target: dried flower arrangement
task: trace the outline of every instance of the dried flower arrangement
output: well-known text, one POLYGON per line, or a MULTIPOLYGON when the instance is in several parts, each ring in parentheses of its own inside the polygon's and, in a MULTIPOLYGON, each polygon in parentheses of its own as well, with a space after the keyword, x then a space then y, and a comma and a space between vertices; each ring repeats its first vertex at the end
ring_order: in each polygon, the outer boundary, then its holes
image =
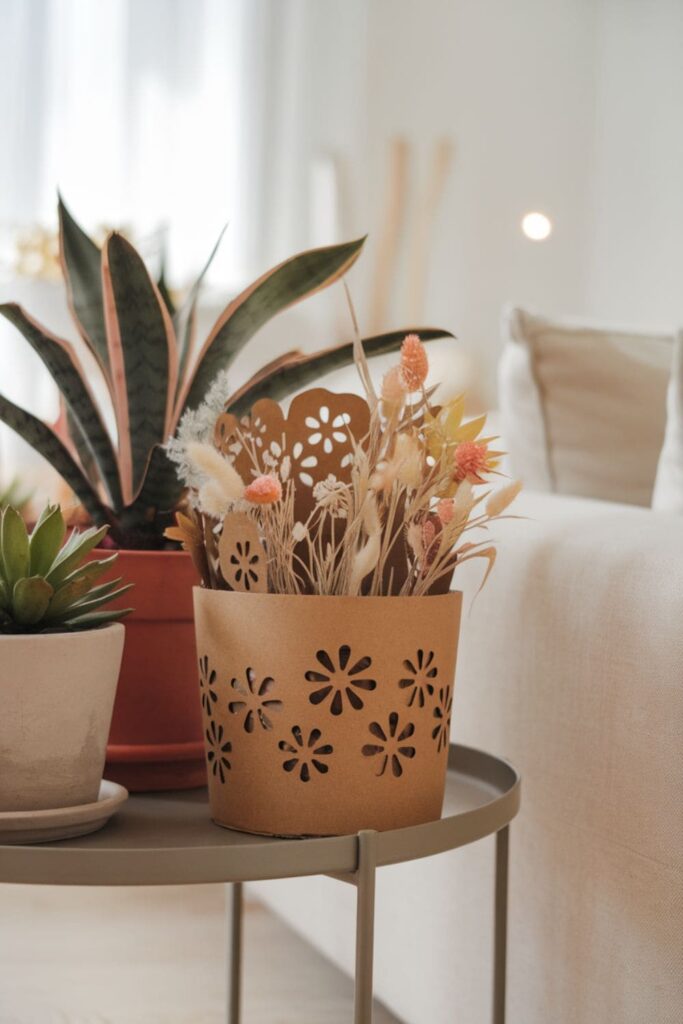
POLYGON ((416 333, 404 337, 399 362, 384 375, 379 395, 375 390, 357 329, 354 358, 366 393, 366 400, 315 388, 294 397, 286 416, 278 402, 261 397, 245 416, 221 410, 224 382, 218 378, 204 406, 185 421, 167 450, 188 490, 188 505, 167 534, 189 550, 206 588, 290 594, 369 596, 420 596, 448 592, 455 567, 476 557, 488 561, 484 582, 494 564, 496 549, 489 539, 464 539, 502 516, 521 488, 515 481, 496 491, 482 490, 498 472, 500 453, 492 447, 496 438, 483 436, 485 416, 465 422, 462 396, 441 406, 432 402, 436 388, 427 385, 428 356, 416 333))

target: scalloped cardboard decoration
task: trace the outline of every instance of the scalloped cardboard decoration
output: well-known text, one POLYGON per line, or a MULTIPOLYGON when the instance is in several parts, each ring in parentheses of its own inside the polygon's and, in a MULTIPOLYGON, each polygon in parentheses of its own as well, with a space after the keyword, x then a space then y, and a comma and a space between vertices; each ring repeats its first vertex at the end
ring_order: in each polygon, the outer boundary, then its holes
POLYGON ((443 804, 461 601, 461 593, 427 597, 324 597, 230 592, 194 588, 198 654, 205 673, 210 672, 217 699, 203 702, 204 728, 212 819, 219 825, 249 832, 291 836, 348 834, 363 829, 385 830, 423 823, 440 817, 443 804))
POLYGON ((218 561, 223 579, 233 591, 259 593, 267 592, 267 556, 259 535, 257 525, 248 515, 231 513, 224 518, 221 534, 218 544, 218 561))
MULTIPOLYGON (((250 415, 239 418, 227 412, 218 416, 214 431, 214 443, 223 454, 230 458, 245 484, 257 476, 280 468, 285 459, 289 459, 291 476, 295 484, 295 519, 304 523, 314 507, 313 489, 317 483, 324 481, 331 475, 343 483, 350 483, 354 444, 365 447, 370 423, 370 412, 366 400, 355 395, 335 393, 323 388, 313 388, 293 398, 286 417, 279 403, 269 399, 261 399, 254 404, 250 415)), ((396 540, 386 562, 384 577, 387 589, 392 578, 397 591, 407 575, 408 563, 405 535, 401 534, 396 540)), ((303 543, 297 546, 297 557, 306 565, 309 549, 303 543)), ((344 529, 344 525, 328 524, 327 529, 344 529)), ((438 590, 448 590, 448 580, 438 590)))
POLYGON ((217 447, 230 458, 245 483, 280 466, 285 457, 289 458, 291 476, 296 485, 295 512, 297 519, 304 522, 314 507, 313 487, 331 474, 343 482, 350 482, 353 442, 361 446, 369 430, 370 412, 365 399, 349 394, 338 394, 316 387, 293 398, 286 417, 278 403, 270 399, 262 399, 255 403, 249 416, 239 419, 231 413, 223 413, 216 422, 214 440, 217 447))

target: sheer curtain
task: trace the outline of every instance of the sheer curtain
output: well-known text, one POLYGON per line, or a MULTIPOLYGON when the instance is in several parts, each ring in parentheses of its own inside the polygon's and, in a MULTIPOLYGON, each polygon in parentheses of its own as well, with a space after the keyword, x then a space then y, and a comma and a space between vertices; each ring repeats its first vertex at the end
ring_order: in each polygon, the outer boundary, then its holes
MULTIPOLYGON (((365 222, 349 170, 363 145, 365 0, 360 0, 199 0, 0 0, 0 109, 4 111, 3 158, 0 162, 0 301, 16 299, 45 324, 75 341, 59 283, 39 277, 19 277, 11 267, 16 231, 31 225, 55 229, 57 188, 86 230, 123 225, 147 256, 155 257, 163 240, 170 280, 184 287, 200 269, 222 225, 230 224, 208 280, 207 320, 228 295, 283 257, 309 245, 329 243, 363 230, 365 222)), ((0 392, 45 418, 57 416, 57 395, 38 361, 9 326, 0 319, 0 392)), ((40 465, 19 441, 0 425, 0 482, 19 468, 30 477, 40 465)), ((325 299, 308 304, 311 333, 319 331, 325 299)), ((284 344, 301 343, 307 325, 295 319, 284 344)), ((266 338, 264 349, 281 347, 266 338)))

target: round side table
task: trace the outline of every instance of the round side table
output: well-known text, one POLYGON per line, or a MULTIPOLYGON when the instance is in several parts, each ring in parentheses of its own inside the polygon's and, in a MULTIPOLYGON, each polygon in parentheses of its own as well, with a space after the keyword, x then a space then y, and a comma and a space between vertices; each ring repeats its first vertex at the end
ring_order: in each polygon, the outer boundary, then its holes
POLYGON ((355 1002, 354 1024, 372 1024, 375 875, 377 867, 420 859, 466 845, 496 833, 493 999, 493 1024, 505 1024, 505 993, 509 825, 519 809, 521 781, 515 769, 501 758, 457 744, 449 749, 449 766, 443 815, 440 820, 413 827, 384 832, 364 831, 354 835, 303 839, 281 839, 244 834, 217 827, 211 822, 204 790, 132 796, 117 815, 103 830, 88 836, 43 845, 25 846, 0 846, 0 882, 57 885, 166 885, 208 883, 230 883, 228 1024, 240 1024, 242 921, 242 884, 247 881, 325 874, 357 886, 355 1002))

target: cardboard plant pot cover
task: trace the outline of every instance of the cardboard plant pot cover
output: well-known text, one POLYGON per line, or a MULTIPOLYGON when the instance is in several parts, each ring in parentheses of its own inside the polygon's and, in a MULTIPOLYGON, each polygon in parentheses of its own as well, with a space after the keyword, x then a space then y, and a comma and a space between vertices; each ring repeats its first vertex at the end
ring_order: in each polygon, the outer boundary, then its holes
POLYGON ((386 830, 430 821, 440 816, 443 804, 461 598, 461 593, 424 597, 326 597, 242 593, 194 588, 201 698, 212 818, 220 825, 250 832, 293 836, 347 834, 366 828, 386 830))

